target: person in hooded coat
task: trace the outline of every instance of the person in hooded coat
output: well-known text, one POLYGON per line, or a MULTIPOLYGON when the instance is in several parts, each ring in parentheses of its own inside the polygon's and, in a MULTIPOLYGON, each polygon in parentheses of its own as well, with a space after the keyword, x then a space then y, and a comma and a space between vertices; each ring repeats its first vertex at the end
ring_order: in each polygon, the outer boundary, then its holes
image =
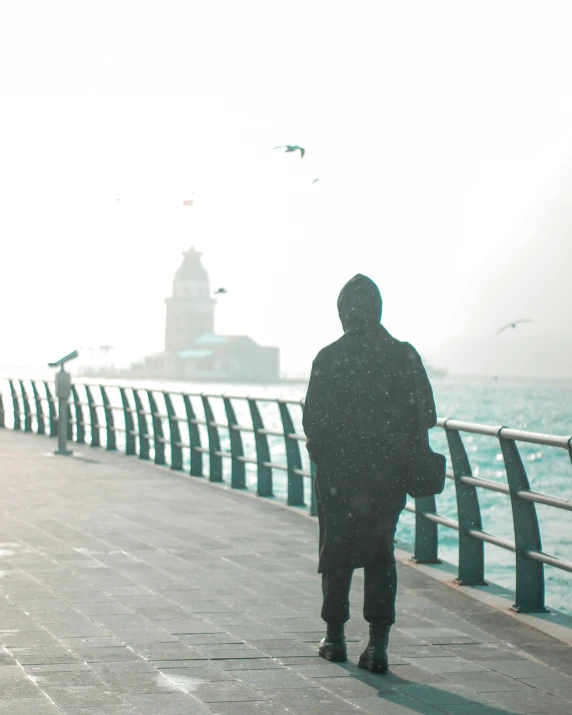
POLYGON ((321 350, 314 360, 304 406, 303 421, 309 455, 317 468, 314 481, 319 523, 319 571, 322 575, 323 603, 321 616, 327 625, 327 632, 319 647, 319 655, 333 661, 347 661, 344 626, 349 617, 349 595, 353 569, 364 568, 364 617, 370 624, 370 640, 358 664, 374 672, 386 672, 389 630, 395 621, 397 577, 394 553, 394 536, 399 516, 405 505, 406 491, 400 468, 420 440, 427 439, 427 431, 437 423, 432 389, 419 355, 411 345, 393 338, 381 324, 382 300, 377 284, 359 273, 345 285, 338 298, 338 310, 344 333, 341 338, 321 350))

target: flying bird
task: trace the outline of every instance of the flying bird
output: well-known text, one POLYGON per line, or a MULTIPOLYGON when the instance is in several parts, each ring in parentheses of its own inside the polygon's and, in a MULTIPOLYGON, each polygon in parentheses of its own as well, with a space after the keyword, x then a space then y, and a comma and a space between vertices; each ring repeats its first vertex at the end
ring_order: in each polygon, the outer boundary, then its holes
POLYGON ((228 293, 227 289, 223 288, 220 288, 215 291, 215 295, 218 294, 226 294, 228 293))
POLYGON ((530 323, 534 322, 530 319, 520 319, 509 323, 508 323, 501 327, 496 333, 496 335, 498 335, 510 328, 516 328, 517 325, 524 323, 530 323))
POLYGON ((318 182, 319 180, 319 178, 314 178, 316 179, 313 179, 312 183, 314 184, 318 182))
POLYGON ((278 146, 273 148, 276 149, 285 148, 285 153, 289 153, 294 152, 298 150, 300 151, 300 158, 303 158, 305 154, 305 148, 295 145, 284 145, 282 146, 278 146))

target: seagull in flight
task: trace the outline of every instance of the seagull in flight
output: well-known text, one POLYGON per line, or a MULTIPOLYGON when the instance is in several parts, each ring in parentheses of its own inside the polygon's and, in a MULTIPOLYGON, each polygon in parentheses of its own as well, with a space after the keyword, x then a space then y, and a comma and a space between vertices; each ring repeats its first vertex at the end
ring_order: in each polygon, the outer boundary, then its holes
POLYGON ((273 148, 276 149, 284 148, 286 153, 294 152, 298 150, 300 151, 300 158, 303 158, 305 154, 305 148, 295 145, 284 145, 282 146, 278 146, 273 148))
POLYGON ((215 291, 215 295, 218 294, 226 294, 229 292, 223 286, 215 291))
POLYGON ((530 323, 534 322, 530 319, 520 319, 506 324, 499 329, 496 333, 497 336, 506 330, 511 328, 515 329, 517 325, 524 323, 530 323))

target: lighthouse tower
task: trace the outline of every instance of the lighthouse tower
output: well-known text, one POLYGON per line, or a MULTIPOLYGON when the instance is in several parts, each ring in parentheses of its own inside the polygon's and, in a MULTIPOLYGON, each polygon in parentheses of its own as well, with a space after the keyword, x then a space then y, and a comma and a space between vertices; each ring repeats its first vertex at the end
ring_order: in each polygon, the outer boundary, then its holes
POLYGON ((172 296, 166 298, 166 313, 165 352, 170 353, 176 353, 191 347, 196 340, 201 336, 214 333, 214 314, 216 301, 210 296, 210 283, 208 274, 201 262, 201 253, 192 247, 183 254, 184 260, 174 276, 172 296))

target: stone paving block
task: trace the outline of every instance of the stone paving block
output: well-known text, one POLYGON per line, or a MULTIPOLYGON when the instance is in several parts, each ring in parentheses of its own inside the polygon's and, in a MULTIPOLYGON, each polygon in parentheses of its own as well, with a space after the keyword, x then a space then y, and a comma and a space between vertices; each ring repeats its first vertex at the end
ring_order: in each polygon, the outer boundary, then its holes
POLYGON ((27 672, 19 665, 14 660, 14 665, 7 665, 1 668, 0 669, 0 682, 5 678, 27 678, 27 672))
POLYGON ((129 645, 133 650, 149 660, 204 660, 208 658, 203 652, 189 645, 182 643, 150 643, 140 644, 134 643, 129 645))
POLYGON ((274 659, 267 657, 262 657, 260 658, 236 659, 229 659, 225 660, 217 659, 216 662, 217 666, 226 670, 263 670, 284 668, 284 665, 274 659))
MULTIPOLYGON (((381 693, 392 694, 398 694, 399 692, 394 685, 390 684, 381 676, 369 674, 358 677, 342 677, 332 677, 320 678, 312 681, 315 686, 320 687, 331 693, 343 698, 360 697, 376 697, 381 693)), ((364 673, 367 671, 360 671, 364 673)))
POLYGON ((30 675, 56 672, 60 672, 85 671, 90 670, 89 666, 83 662, 78 661, 73 663, 58 663, 35 665, 25 665, 24 670, 30 675))
POLYGON ((105 628, 111 631, 128 628, 137 629, 142 629, 153 628, 156 626, 151 621, 136 613, 129 611, 127 613, 121 614, 100 614, 92 616, 93 620, 105 628))
POLYGON ((563 675, 557 677, 555 673, 550 679, 526 679, 518 682, 522 684, 521 687, 525 685, 556 696, 565 699, 572 700, 572 677, 563 675))
POLYGON ((507 643, 498 644, 496 643, 487 643, 485 644, 451 644, 441 647, 453 655, 459 655, 475 662, 497 660, 530 660, 515 647, 507 643))
POLYGON ((21 598, 16 602, 29 613, 51 611, 49 612, 60 611, 65 611, 74 610, 71 604, 65 600, 56 598, 32 599, 21 598))
POLYGON ((563 708, 568 706, 568 715, 572 710, 572 702, 569 701, 565 702, 561 699, 533 688, 529 688, 513 692, 495 692, 487 693, 487 696, 493 704, 499 704, 512 709, 511 711, 517 713, 551 713, 566 712, 563 708))
POLYGON ((386 685, 393 685, 397 686, 401 684, 413 683, 428 684, 443 684, 449 682, 439 674, 431 672, 426 669, 410 665, 405 665, 401 666, 393 666, 389 672, 382 677, 386 685))
POLYGON ((120 615, 131 614, 134 612, 125 605, 121 603, 112 601, 95 602, 78 604, 76 606, 83 614, 92 616, 101 615, 120 615))
POLYGON ((202 613, 201 615, 205 622, 213 625, 231 627, 229 626, 248 625, 254 625, 261 626, 266 625, 254 617, 243 613, 234 613, 230 614, 217 612, 218 613, 202 613))
POLYGON ((10 653, 6 651, 2 651, 0 648, 0 669, 7 666, 11 666, 15 664, 15 659, 10 653))
POLYGON ((247 640, 267 640, 288 639, 292 637, 289 634, 279 629, 272 628, 271 626, 263 625, 254 626, 250 625, 244 626, 228 626, 229 631, 233 636, 247 640))
POLYGON ((458 646, 459 650, 453 651, 450 646, 437 646, 424 645, 420 646, 390 646, 389 651, 390 656, 405 658, 423 658, 448 657, 457 655, 466 657, 471 660, 473 659, 462 650, 463 646, 458 646))
POLYGON ((134 670, 130 672, 117 672, 109 671, 104 673, 98 672, 106 684, 108 689, 118 694, 127 693, 134 693, 138 694, 168 692, 176 692, 181 690, 173 681, 157 670, 153 669, 149 671, 145 670, 134 670))
POLYGON ((409 663, 413 666, 427 670, 433 673, 472 672, 477 672, 488 671, 489 669, 480 663, 476 663, 457 656, 449 657, 425 658, 409 658, 409 663))
POLYGON ((500 673, 489 670, 484 672, 471 672, 469 676, 463 672, 449 672, 441 673, 442 677, 453 683, 463 686, 475 692, 513 691, 520 690, 525 687, 522 681, 516 680, 500 673))
POLYGON ((227 659, 258 658, 266 656, 260 650, 246 643, 244 644, 219 644, 197 645, 193 647, 207 658, 227 659))
MULTIPOLYGON (((138 607, 136 611, 152 621, 182 621, 188 618, 188 613, 181 606, 175 606, 165 607, 165 603, 163 601, 163 607, 138 607)), ((199 620, 192 621, 190 618, 189 621, 194 623, 197 625, 203 625, 203 623, 199 620)))
POLYGON ((307 687, 302 689, 269 689, 264 692, 267 698, 285 707, 290 711, 301 715, 308 713, 319 711, 326 713, 331 712, 346 712, 350 709, 350 705, 349 701, 338 697, 320 687, 307 687))
POLYGON ((308 687, 308 681, 292 670, 284 668, 279 669, 253 670, 241 670, 229 671, 236 679, 259 691, 263 692, 268 689, 277 688, 283 689, 288 688, 293 688, 298 689, 308 687))
MULTIPOLYGON (((51 703, 45 695, 41 694, 40 698, 26 698, 22 699, 16 698, 11 698, 8 700, 0 699, 0 715, 61 715, 61 710, 51 703)), ((103 715, 101 712, 97 715, 103 715)))
MULTIPOLYGON (((353 698, 348 698, 349 702, 357 706, 363 711, 372 715, 442 715, 442 710, 414 698, 405 694, 383 694, 378 697, 353 698)), ((469 710, 460 710, 455 710, 456 715, 464 715, 469 710)), ((501 715, 493 712, 488 715, 501 715)))
POLYGON ((98 589, 92 589, 88 590, 78 591, 69 591, 65 593, 65 600, 74 605, 92 603, 108 603, 113 601, 108 595, 98 589))
POLYGON ((10 650, 12 654, 22 665, 37 665, 55 663, 72 663, 77 661, 78 657, 70 650, 62 646, 56 646, 52 647, 15 647, 10 650))
POLYGON ((0 680, 0 699, 36 698, 42 697, 42 693, 39 687, 29 678, 22 678, 13 677, 0 680))
POLYGON ((219 715, 286 715, 289 711, 274 702, 263 701, 249 702, 234 702, 212 703, 208 706, 219 715))
POLYGON ((103 685, 99 686, 81 686, 53 687, 45 688, 44 691, 49 698, 60 708, 71 708, 90 707, 98 710, 106 707, 123 704, 124 701, 117 695, 109 691, 108 686, 103 685))
POLYGON ((465 707, 479 703, 490 704, 490 701, 484 696, 469 690, 460 685, 455 685, 450 683, 443 685, 431 685, 411 684, 398 686, 397 690, 402 693, 408 695, 428 704, 436 706, 445 705, 456 706, 461 713, 465 707))
POLYGON ((63 708, 57 712, 62 712, 65 715, 137 715, 137 711, 127 703, 125 704, 106 706, 101 706, 97 708, 97 713, 94 713, 94 708, 86 707, 88 708, 63 708))
POLYGON ((101 686, 102 682, 93 672, 87 669, 82 670, 62 671, 55 671, 30 674, 32 681, 41 688, 65 686, 83 686, 88 685, 101 686))
POLYGON ((180 692, 182 693, 169 693, 140 695, 130 694, 127 699, 136 709, 141 715, 210 715, 213 711, 208 707, 189 694, 180 692))
POLYGON ((193 691, 193 696, 202 702, 207 704, 212 702, 235 701, 254 701, 267 699, 264 694, 244 683, 235 681, 221 681, 205 683, 199 683, 193 691))
POLYGON ((217 633, 195 634, 179 634, 178 638, 182 641, 191 645, 227 644, 237 645, 244 644, 244 640, 235 637, 223 631, 217 633))
POLYGON ((502 673, 510 677, 519 679, 532 678, 544 678, 549 679, 554 672, 553 670, 542 664, 529 660, 500 660, 496 661, 491 661, 489 665, 492 670, 502 673))
POLYGON ((134 643, 157 643, 178 642, 179 639, 175 636, 162 629, 158 629, 150 628, 146 629, 132 628, 113 628, 113 634, 127 644, 134 643))
POLYGON ((78 647, 73 650, 77 654, 79 658, 88 663, 109 662, 118 662, 135 661, 140 660, 140 656, 132 650, 124 646, 118 647, 78 647))
POLYGON ((359 677, 365 674, 364 670, 358 668, 356 664, 350 662, 342 663, 330 663, 320 658, 321 663, 308 663, 288 664, 292 670, 307 678, 316 679, 339 677, 359 677))
POLYGON ((312 647, 307 644, 301 642, 293 639, 287 640, 280 639, 278 640, 257 640, 253 639, 249 643, 263 653, 272 657, 299 656, 315 656, 316 652, 316 646, 312 647))
MULTIPOLYGON (((183 677, 197 681, 201 680, 206 682, 224 680, 232 681, 236 679, 217 664, 209 662, 200 663, 194 662, 187 667, 174 667, 162 668, 161 671, 166 677, 172 680, 183 677)), ((156 663, 155 667, 159 667, 156 663)))
POLYGON ((123 642, 113 636, 94 636, 96 637, 74 638, 62 638, 62 643, 73 650, 76 647, 82 648, 95 647, 119 647, 124 646, 123 642))
POLYGON ((36 630, 34 631, 20 631, 12 633, 6 633, 0 634, 0 641, 7 647, 53 646, 59 645, 58 639, 46 630, 36 630))

